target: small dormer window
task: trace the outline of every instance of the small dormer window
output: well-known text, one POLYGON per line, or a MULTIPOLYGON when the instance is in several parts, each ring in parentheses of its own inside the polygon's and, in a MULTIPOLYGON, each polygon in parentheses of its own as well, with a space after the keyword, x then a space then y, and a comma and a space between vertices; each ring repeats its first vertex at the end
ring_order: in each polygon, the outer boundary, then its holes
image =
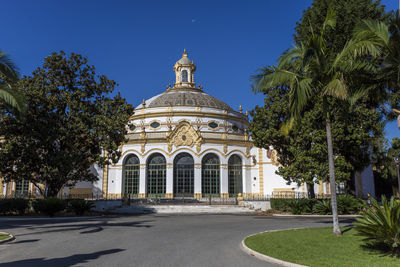
POLYGON ((182 70, 182 82, 188 82, 188 74, 187 70, 182 70))

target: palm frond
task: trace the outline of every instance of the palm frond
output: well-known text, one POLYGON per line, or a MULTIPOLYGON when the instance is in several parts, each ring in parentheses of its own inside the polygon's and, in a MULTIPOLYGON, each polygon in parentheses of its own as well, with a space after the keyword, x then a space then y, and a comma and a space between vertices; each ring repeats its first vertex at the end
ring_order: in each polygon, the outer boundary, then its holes
POLYGON ((389 27, 385 23, 376 21, 363 20, 361 23, 357 24, 353 32, 353 37, 351 41, 346 44, 344 51, 347 55, 356 56, 370 55, 374 57, 379 57, 382 53, 382 47, 388 47, 390 38, 389 31, 389 27))
POLYGON ((18 69, 7 54, 5 54, 5 52, 0 51, 0 73, 6 76, 9 80, 13 82, 17 81, 19 77, 19 73, 18 69))
POLYGON ((369 61, 367 60, 361 60, 351 59, 344 62, 343 62, 337 66, 333 66, 335 67, 342 72, 348 73, 358 71, 362 71, 366 72, 373 73, 377 72, 377 67, 369 61))
POLYGON ((289 96, 289 107, 290 113, 292 117, 299 117, 304 108, 312 95, 313 90, 312 85, 312 80, 311 78, 307 78, 296 76, 295 78, 290 85, 291 91, 290 89, 289 96))
POLYGON ((278 62, 278 68, 281 69, 288 69, 288 68, 293 66, 293 61, 294 61, 302 57, 303 51, 302 52, 302 47, 298 46, 295 46, 291 49, 286 51, 279 57, 278 62))
POLYGON ((331 96, 342 100, 346 99, 347 95, 347 86, 344 81, 341 77, 337 77, 333 79, 323 88, 323 93, 321 94, 331 96))
POLYGON ((26 110, 25 102, 23 96, 18 92, 16 88, 12 88, 9 84, 4 83, 0 83, 0 101, 3 101, 5 104, 13 109, 17 110, 19 113, 24 114, 26 110))
POLYGON ((328 27, 332 28, 333 30, 336 26, 336 13, 333 7, 329 7, 327 13, 325 20, 322 27, 322 34, 323 36, 328 27))

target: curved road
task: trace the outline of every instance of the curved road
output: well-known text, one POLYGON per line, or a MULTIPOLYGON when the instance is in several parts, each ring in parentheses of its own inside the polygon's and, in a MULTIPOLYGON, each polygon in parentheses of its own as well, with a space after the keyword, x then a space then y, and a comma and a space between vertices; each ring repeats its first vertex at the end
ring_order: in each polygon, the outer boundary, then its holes
MULTIPOLYGON (((240 242, 245 236, 266 230, 305 227, 330 226, 331 220, 326 218, 270 217, 246 215, 153 215, 138 216, 116 216, 85 219, 6 220, 0 218, 0 230, 14 234, 17 238, 13 242, 0 245, 0 266, 54 266, 58 267, 69 266, 185 266, 274 266, 244 253, 240 248, 240 242)), ((341 220, 342 225, 348 224, 352 220, 341 220)))

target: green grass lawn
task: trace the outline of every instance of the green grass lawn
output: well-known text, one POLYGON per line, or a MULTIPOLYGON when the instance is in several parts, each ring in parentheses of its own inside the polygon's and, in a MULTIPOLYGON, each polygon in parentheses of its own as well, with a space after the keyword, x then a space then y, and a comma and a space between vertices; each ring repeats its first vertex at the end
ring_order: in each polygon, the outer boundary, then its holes
POLYGON ((377 251, 362 247, 362 237, 356 236, 356 231, 350 228, 342 229, 344 232, 342 236, 334 236, 332 233, 332 228, 310 228, 306 229, 290 230, 258 234, 245 239, 245 245, 258 252, 275 258, 294 263, 316 267, 327 266, 364 266, 362 267, 373 266, 381 267, 388 266, 400 266, 400 259, 397 259, 391 255, 383 254, 377 251))
POLYGON ((9 237, 9 235, 6 235, 0 234, 0 241, 5 239, 9 237))

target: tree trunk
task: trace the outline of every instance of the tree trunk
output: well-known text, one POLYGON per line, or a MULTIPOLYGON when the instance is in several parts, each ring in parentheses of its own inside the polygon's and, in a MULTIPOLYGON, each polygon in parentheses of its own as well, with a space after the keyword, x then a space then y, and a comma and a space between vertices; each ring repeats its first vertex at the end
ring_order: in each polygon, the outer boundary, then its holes
POLYGON ((340 235, 342 234, 340 228, 338 218, 337 204, 336 191, 335 169, 334 165, 333 150, 332 140, 331 127, 331 122, 329 117, 327 116, 326 121, 327 141, 328 147, 328 151, 329 173, 329 177, 331 193, 332 216, 333 218, 333 231, 334 235, 340 235))
POLYGON ((61 189, 61 186, 55 184, 51 184, 47 186, 46 198, 57 198, 58 194, 61 189))
POLYGON ((355 175, 356 180, 357 196, 359 198, 363 198, 363 193, 362 178, 362 174, 360 170, 356 170, 355 175))
POLYGON ((307 184, 307 187, 308 197, 314 199, 315 197, 314 184, 307 184))

